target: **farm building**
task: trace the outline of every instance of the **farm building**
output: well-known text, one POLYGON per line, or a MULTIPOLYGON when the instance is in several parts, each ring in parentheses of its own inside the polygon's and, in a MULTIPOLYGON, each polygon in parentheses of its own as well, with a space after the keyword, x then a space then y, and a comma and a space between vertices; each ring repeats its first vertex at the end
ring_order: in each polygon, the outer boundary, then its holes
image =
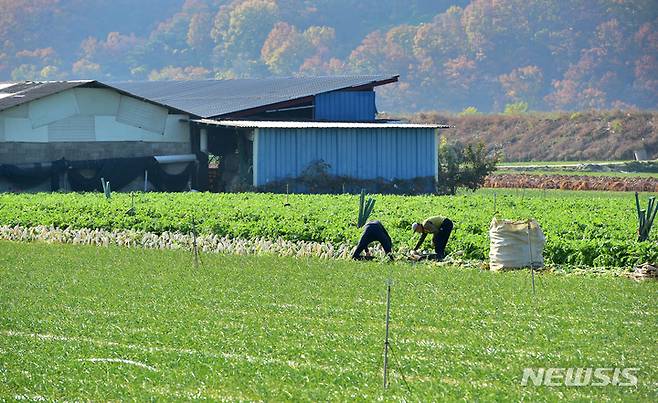
POLYGON ((233 190, 251 186, 262 187, 298 177, 310 166, 321 161, 331 176, 388 182, 420 179, 418 191, 430 191, 437 171, 437 126, 390 123, 376 120, 375 87, 397 81, 397 76, 341 76, 333 77, 104 83, 90 80, 58 82, 28 82, 0 84, 0 191, 92 190, 101 188, 100 178, 110 181, 113 189, 131 190, 144 188, 162 190, 208 189, 208 158, 213 159, 211 190, 233 190))

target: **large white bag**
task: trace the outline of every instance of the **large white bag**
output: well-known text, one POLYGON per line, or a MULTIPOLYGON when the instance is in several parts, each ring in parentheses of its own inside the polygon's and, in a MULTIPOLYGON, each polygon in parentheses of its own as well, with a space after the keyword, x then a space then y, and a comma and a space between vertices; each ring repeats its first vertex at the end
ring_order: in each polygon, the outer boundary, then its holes
POLYGON ((490 225, 489 235, 490 239, 490 269, 496 271, 507 269, 531 267, 543 267, 543 250, 546 240, 538 222, 533 219, 522 221, 504 220, 500 220, 494 217, 490 225))

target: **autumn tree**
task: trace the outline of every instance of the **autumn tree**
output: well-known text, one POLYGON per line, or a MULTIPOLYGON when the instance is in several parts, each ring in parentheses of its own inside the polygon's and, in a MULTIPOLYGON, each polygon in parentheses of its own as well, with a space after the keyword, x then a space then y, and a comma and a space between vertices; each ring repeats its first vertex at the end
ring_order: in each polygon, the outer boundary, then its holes
POLYGON ((89 74, 113 76, 113 72, 125 70, 124 75, 129 70, 128 66, 125 62, 130 53, 143 44, 144 40, 133 35, 124 35, 118 32, 110 32, 104 40, 100 40, 94 37, 90 37, 84 40, 80 46, 82 57, 72 64, 72 69, 78 78, 98 78, 89 74))
POLYGON ((542 91, 544 87, 542 70, 537 66, 525 66, 514 69, 508 74, 499 75, 498 79, 505 93, 506 98, 514 102, 519 102, 524 101, 533 106, 540 106, 542 91))
POLYGON ((633 73, 634 77, 633 88, 644 103, 654 105, 658 105, 658 19, 651 22, 642 24, 634 35, 633 40, 636 47, 640 49, 638 56, 633 63, 633 73))
POLYGON ((200 77, 230 78, 278 75, 373 74, 400 74, 399 83, 378 89, 378 106, 385 110, 409 110, 436 109, 458 111, 471 106, 482 112, 502 112, 507 104, 527 102, 531 109, 654 108, 658 103, 658 8, 655 0, 410 0, 403 2, 396 0, 175 0, 0 0, 0 80, 86 78, 113 79, 149 79, 200 77))
POLYGON ((191 80, 200 80, 209 78, 210 71, 202 67, 196 66, 187 66, 183 68, 181 67, 168 66, 159 70, 154 70, 149 73, 148 78, 150 81, 169 80, 176 80, 180 81, 191 80))
POLYGON ((214 51, 217 64, 228 69, 239 68, 245 70, 245 74, 258 74, 262 65, 260 62, 261 50, 267 37, 278 20, 279 9, 275 0, 246 0, 221 7, 215 16, 211 35, 216 45, 214 51))

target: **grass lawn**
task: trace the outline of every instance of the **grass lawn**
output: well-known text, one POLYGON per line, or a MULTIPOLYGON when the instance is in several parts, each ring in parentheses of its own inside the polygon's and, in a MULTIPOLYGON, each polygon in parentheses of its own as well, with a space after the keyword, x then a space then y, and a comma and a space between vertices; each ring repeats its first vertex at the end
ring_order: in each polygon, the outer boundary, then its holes
POLYGON ((541 275, 537 281, 537 296, 533 300, 529 272, 499 274, 426 265, 363 263, 270 257, 203 255, 203 266, 194 270, 190 255, 186 252, 0 242, 0 398, 77 400, 162 399, 367 400, 383 398, 430 401, 461 399, 503 400, 612 399, 657 401, 658 397, 656 282, 635 283, 625 278, 541 275), (638 387, 521 386, 522 370, 527 367, 637 368, 638 387), (385 280, 393 277, 391 318, 392 370, 390 389, 383 391, 381 375, 385 308, 385 280), (399 374, 404 373, 409 390, 399 374))

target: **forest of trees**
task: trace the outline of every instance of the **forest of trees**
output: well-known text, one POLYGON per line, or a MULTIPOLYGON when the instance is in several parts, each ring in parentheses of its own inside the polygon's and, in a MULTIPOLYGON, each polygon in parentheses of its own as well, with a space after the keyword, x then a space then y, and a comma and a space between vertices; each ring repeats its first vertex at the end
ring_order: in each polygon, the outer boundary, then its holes
POLYGON ((174 80, 305 75, 400 74, 400 83, 378 89, 379 110, 394 112, 433 110, 473 113, 518 110, 655 109, 658 104, 658 0, 233 0, 0 0, 0 80, 51 80, 88 78, 106 81, 131 80, 174 80))

